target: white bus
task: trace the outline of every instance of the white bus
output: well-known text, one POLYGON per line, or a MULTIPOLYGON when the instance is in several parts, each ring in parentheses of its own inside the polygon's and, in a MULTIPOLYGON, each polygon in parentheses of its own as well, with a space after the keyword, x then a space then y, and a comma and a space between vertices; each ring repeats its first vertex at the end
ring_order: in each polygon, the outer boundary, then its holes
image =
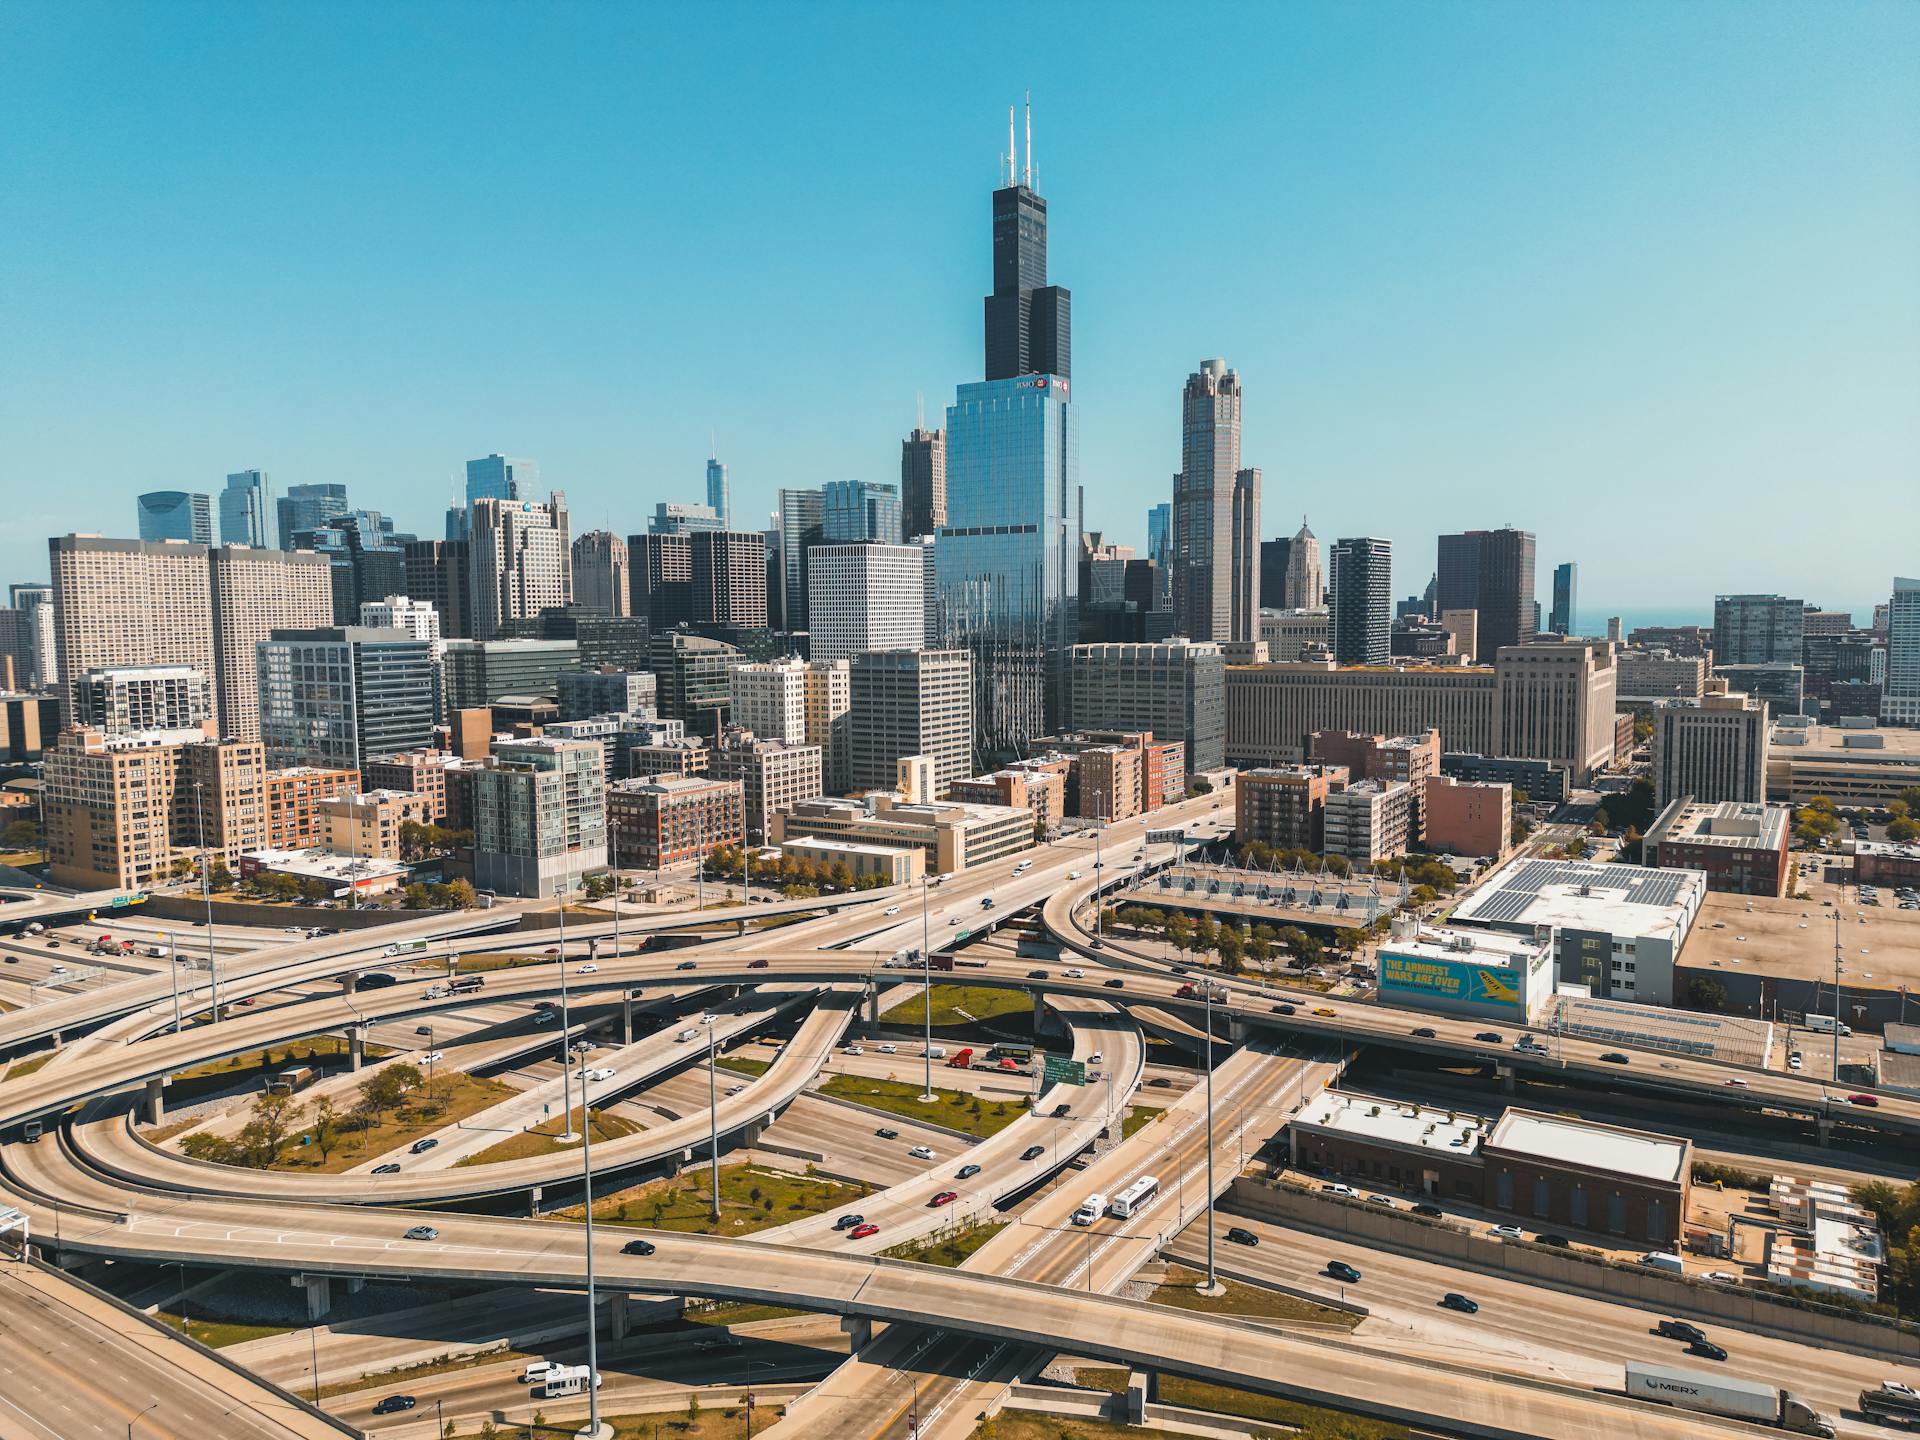
POLYGON ((1804 1027, 1811 1031, 1827 1034, 1837 1034, 1842 1037, 1851 1037, 1851 1028, 1843 1023, 1838 1023, 1833 1016, 1813 1013, 1808 1013, 1804 1019, 1804 1027))
MULTIPOLYGON (((544 1398, 550 1399, 585 1394, 590 1372, 586 1366, 567 1366, 555 1365, 546 1370, 539 1383, 544 1398)), ((593 1375, 593 1387, 599 1389, 604 1377, 593 1375)))
POLYGON ((1096 1222, 1105 1211, 1106 1201, 1103 1195, 1097 1192, 1086 1197, 1081 1206, 1072 1216, 1072 1223, 1078 1226, 1090 1226, 1096 1222))
POLYGON ((1160 1183, 1156 1177, 1148 1175, 1137 1179, 1113 1197, 1108 1208, 1110 1214, 1116 1218, 1125 1219, 1143 1210, 1158 1195, 1160 1183))

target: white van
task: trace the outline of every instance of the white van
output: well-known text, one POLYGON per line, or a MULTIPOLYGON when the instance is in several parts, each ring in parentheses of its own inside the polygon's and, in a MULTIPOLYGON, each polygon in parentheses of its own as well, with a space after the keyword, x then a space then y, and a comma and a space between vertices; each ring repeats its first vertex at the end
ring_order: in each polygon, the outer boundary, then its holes
POLYGON ((1640 1265, 1674 1274, 1684 1274, 1684 1264, 1680 1256, 1671 1252, 1661 1252, 1655 1251, 1643 1254, 1639 1259, 1640 1265))
POLYGON ((550 1370, 556 1368, 555 1362, 542 1359, 529 1362, 519 1377, 519 1383, 526 1384, 542 1381, 550 1370))
POLYGON ((1095 1223, 1104 1213, 1106 1206, 1106 1197, 1098 1192, 1086 1197, 1081 1206, 1073 1214, 1072 1223, 1078 1226, 1089 1226, 1095 1223))
POLYGON ((1841 1037, 1851 1037, 1851 1028, 1842 1022, 1837 1024, 1833 1016, 1810 1013, 1805 1016, 1804 1027, 1811 1031, 1827 1034, 1837 1034, 1841 1037))
POLYGON ((947 1052, 944 1046, 934 1045, 927 1050, 928 1056, 933 1059, 945 1059, 947 1052))
POLYGON ((676 1043, 686 1043, 698 1038, 701 1032, 695 1028, 687 1028, 676 1034, 675 1039, 676 1043))

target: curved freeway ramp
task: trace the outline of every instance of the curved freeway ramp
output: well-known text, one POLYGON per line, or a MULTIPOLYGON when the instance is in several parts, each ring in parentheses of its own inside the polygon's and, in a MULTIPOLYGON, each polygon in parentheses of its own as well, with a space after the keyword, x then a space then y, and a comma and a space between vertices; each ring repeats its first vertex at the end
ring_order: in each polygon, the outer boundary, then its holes
MULTIPOLYGON (((1720 1422, 1608 1395, 1377 1353, 1225 1319, 1022 1281, 856 1255, 657 1231, 652 1257, 622 1255, 623 1227, 597 1229, 594 1261, 600 1284, 611 1290, 664 1291, 915 1323, 1159 1370, 1492 1440, 1701 1440, 1730 1433, 1720 1422)), ((586 1281, 582 1231, 570 1225, 438 1212, 410 1215, 348 1207, 165 1196, 126 1190, 79 1169, 59 1144, 6 1147, 7 1190, 38 1230, 54 1233, 53 1197, 60 1197, 63 1249, 128 1258, 270 1268, 318 1277, 382 1276, 579 1287, 586 1281), (430 1242, 403 1239, 406 1225, 429 1220, 438 1231, 430 1242)))

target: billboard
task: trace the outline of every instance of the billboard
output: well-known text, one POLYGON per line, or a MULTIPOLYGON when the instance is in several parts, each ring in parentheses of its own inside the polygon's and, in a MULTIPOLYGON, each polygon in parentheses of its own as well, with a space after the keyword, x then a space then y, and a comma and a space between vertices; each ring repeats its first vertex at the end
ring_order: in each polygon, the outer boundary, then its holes
POLYGON ((1171 830, 1149 830, 1145 836, 1145 844, 1182 844, 1186 842, 1187 836, 1184 829, 1173 829, 1171 830))
POLYGON ((1396 994, 1417 1001, 1424 998, 1510 1010, 1517 1014, 1524 1008, 1520 976, 1506 968, 1436 957, 1416 957, 1383 950, 1380 957, 1380 990, 1383 996, 1396 994))

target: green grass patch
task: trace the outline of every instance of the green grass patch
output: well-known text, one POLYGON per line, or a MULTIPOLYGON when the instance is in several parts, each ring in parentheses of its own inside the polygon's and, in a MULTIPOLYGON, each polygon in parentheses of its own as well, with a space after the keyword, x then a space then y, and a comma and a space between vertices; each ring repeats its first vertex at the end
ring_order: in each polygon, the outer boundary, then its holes
MULTIPOLYGON (((374 1388, 384 1389, 397 1384, 509 1360, 520 1361, 536 1358, 532 1353, 513 1350, 503 1343, 467 1353, 442 1355, 433 1359, 362 1375, 354 1379, 322 1385, 320 1393, 323 1398, 374 1388)), ((311 1394, 310 1385, 302 1393, 311 1394)))
POLYGON ((888 1113, 941 1126, 982 1138, 991 1136, 1028 1112, 1024 1104, 1009 1100, 995 1100, 967 1093, 936 1088, 932 1093, 938 1098, 933 1104, 920 1101, 921 1084, 851 1075, 834 1075, 818 1088, 818 1094, 851 1100, 888 1113))
POLYGON ((1008 1222, 995 1221, 979 1223, 943 1237, 938 1235, 892 1247, 881 1252, 886 1257, 952 1268, 959 1267, 990 1239, 1006 1227, 1008 1222))
POLYGON ((1307 1321, 1351 1328, 1359 1323, 1360 1316, 1265 1288, 1221 1277, 1222 1294, 1203 1295, 1204 1272, 1169 1264, 1164 1282, 1149 1297, 1149 1302, 1200 1313, 1244 1316, 1281 1321, 1307 1321))
POLYGON ((747 1057, 726 1055, 719 1057, 716 1063, 719 1068, 749 1076, 759 1076, 765 1074, 772 1063, 747 1057))
POLYGON ((315 1173, 341 1173, 374 1156, 408 1145, 414 1140, 481 1111, 518 1093, 501 1082, 457 1072, 436 1076, 432 1098, 418 1092, 398 1109, 387 1113, 363 1133, 358 1126, 349 1126, 326 1158, 310 1142, 311 1130, 295 1131, 271 1169, 315 1173))
MULTIPOLYGON (((690 1416, 688 1410, 604 1417, 614 1428, 615 1440, 738 1440, 747 1421, 743 1398, 752 1386, 741 1385, 739 1399, 727 1406, 711 1401, 703 1402, 697 1415, 690 1416)), ((784 1415, 784 1406, 762 1403, 756 1404, 752 1415, 756 1435, 784 1415)), ((545 1426, 527 1432, 543 1439, 573 1436, 580 1424, 577 1419, 568 1423, 545 1426)), ((501 1434, 513 1433, 514 1427, 508 1427, 501 1434)))
POLYGON ((210 1348, 218 1349, 247 1341, 289 1332, 296 1327, 285 1325, 261 1324, 194 1318, 183 1319, 179 1314, 163 1311, 155 1313, 154 1318, 210 1348))
POLYGON ((1142 1128, 1160 1117, 1165 1111, 1161 1108, 1139 1105, 1130 1108, 1123 1119, 1122 1130, 1123 1139, 1129 1138, 1142 1128))
MULTIPOLYGON (((200 1078, 217 1077, 224 1080, 240 1078, 251 1072, 272 1071, 348 1058, 349 1049, 347 1041, 336 1035, 317 1035, 291 1042, 283 1047, 269 1047, 209 1062, 177 1072, 172 1077, 173 1086, 200 1078)), ((383 1047, 367 1045, 366 1056, 370 1059, 391 1054, 383 1047)))
POLYGON ((725 1327, 792 1318, 808 1313, 796 1308, 741 1302, 723 1302, 697 1308, 689 1307, 684 1316, 689 1323, 725 1327))
POLYGON ((500 952, 488 954, 463 954, 459 956, 455 973, 463 974, 531 967, 544 964, 552 965, 554 958, 541 953, 500 952))
MULTIPOLYGON (((578 1148, 578 1141, 563 1144, 556 1138, 566 1130, 568 1120, 579 1117, 581 1107, 575 1106, 567 1117, 553 1117, 457 1162, 455 1168, 467 1167, 535 1157, 578 1148)), ((614 1140, 641 1131, 644 1127, 636 1121, 595 1108, 591 1112, 591 1137, 596 1143, 614 1140)))
MULTIPOLYGON (((932 1023, 936 1026, 955 1026, 1011 1015, 1032 1013, 1033 1001, 1030 995, 1018 989, 950 984, 937 984, 932 987, 932 1023)), ((916 994, 885 1011, 882 1019, 888 1023, 902 1025, 925 1025, 927 1009, 924 995, 916 994)))
MULTIPOLYGON (((833 1209, 862 1197, 860 1186, 748 1164, 723 1164, 720 1171, 720 1220, 711 1219, 710 1167, 704 1164, 691 1167, 680 1175, 632 1187, 595 1200, 595 1220, 698 1234, 744 1235, 833 1209)), ((556 1212, 558 1219, 584 1220, 584 1207, 575 1206, 556 1212)))
MULTIPOLYGON (((1404 1425, 1365 1418, 1226 1386, 1164 1374, 1159 1379, 1158 1400, 1162 1403, 1291 1427, 1308 1440, 1407 1440, 1410 1432, 1404 1425)), ((1078 1386, 1118 1394, 1126 1390, 1128 1371, 1112 1367, 1080 1367, 1074 1374, 1078 1386)), ((997 1440, 1025 1440, 1029 1434, 1056 1440, 1056 1431, 1009 1431, 1003 1427, 997 1440)), ((1090 1440, 1096 1437, 1161 1433, 1110 1426, 1105 1430, 1085 1432, 1090 1440)))

